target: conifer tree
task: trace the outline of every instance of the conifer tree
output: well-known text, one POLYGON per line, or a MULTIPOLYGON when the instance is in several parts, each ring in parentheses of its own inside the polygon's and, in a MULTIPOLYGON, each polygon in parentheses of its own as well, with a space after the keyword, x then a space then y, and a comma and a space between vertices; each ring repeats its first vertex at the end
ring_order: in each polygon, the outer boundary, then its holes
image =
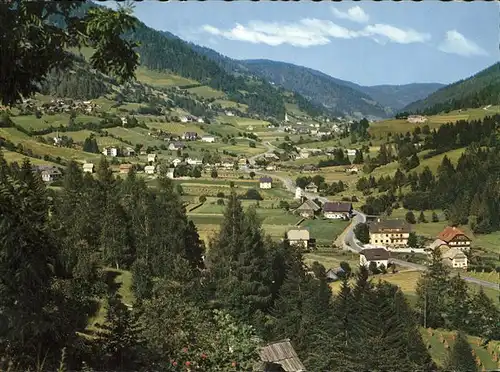
POLYGON ((459 275, 450 278, 448 291, 446 295, 448 301, 447 306, 447 323, 451 329, 466 331, 470 329, 470 314, 469 316, 470 308, 470 298, 466 282, 459 275))
POLYGON ((141 331, 138 325, 138 321, 134 313, 125 306, 121 300, 120 294, 113 294, 108 297, 108 304, 105 323, 102 327, 104 331, 100 333, 100 343, 102 346, 104 369, 111 370, 137 370, 141 365, 142 352, 141 348, 142 346, 141 331))
POLYGON ((458 334, 445 363, 445 371, 462 372, 474 372, 478 371, 475 359, 472 353, 472 348, 467 340, 466 335, 459 331, 458 334))
POLYGON ((426 270, 418 280, 416 290, 418 298, 416 306, 421 315, 421 320, 425 328, 426 327, 436 328, 444 326, 446 311, 446 303, 444 294, 447 293, 448 285, 449 268, 442 262, 442 256, 439 249, 434 249, 431 254, 431 262, 427 271, 426 270))

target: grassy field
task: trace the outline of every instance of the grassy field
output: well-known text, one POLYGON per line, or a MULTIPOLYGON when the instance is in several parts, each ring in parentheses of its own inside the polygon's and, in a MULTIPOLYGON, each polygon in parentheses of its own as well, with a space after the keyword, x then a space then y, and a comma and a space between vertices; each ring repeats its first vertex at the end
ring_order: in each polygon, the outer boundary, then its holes
MULTIPOLYGON (((437 329, 438 330, 421 328, 421 333, 423 340, 427 347, 434 361, 441 367, 444 365, 447 356, 450 349, 453 345, 456 333, 445 330, 437 329)), ((483 341, 480 338, 472 336, 468 336, 468 340, 476 357, 481 361, 480 370, 495 370, 500 367, 498 362, 498 358, 500 351, 500 342, 496 341, 490 341, 486 346, 481 346, 483 341)))
POLYGON ((248 105, 239 103, 232 101, 225 100, 221 99, 218 99, 214 101, 214 104, 218 104, 221 105, 222 108, 226 109, 237 108, 241 111, 246 112, 248 109, 248 105))
POLYGON ((150 120, 145 123, 149 128, 160 129, 174 134, 181 135, 185 132, 191 131, 192 132, 197 132, 199 136, 205 134, 205 130, 202 130, 200 126, 192 123, 180 123, 174 122, 156 121, 152 121, 153 118, 149 118, 150 120))
POLYGON ((188 85, 196 84, 197 82, 180 76, 163 72, 149 70, 145 68, 139 67, 136 72, 136 76, 137 80, 141 82, 152 86, 161 87, 167 87, 180 86, 180 87, 188 85))
POLYGON ((233 125, 242 129, 247 129, 248 126, 252 126, 255 130, 259 129, 259 130, 263 127, 267 127, 270 123, 266 121, 248 118, 244 118, 235 116, 219 115, 217 118, 218 121, 222 123, 228 123, 233 125))
POLYGON ((308 229, 312 237, 316 238, 317 244, 332 245, 333 241, 344 231, 344 229, 348 226, 349 222, 344 221, 316 219, 317 220, 305 220, 301 225, 302 228, 308 229))
POLYGON ((456 111, 452 111, 449 113, 429 116, 427 123, 418 123, 414 124, 402 119, 391 119, 372 123, 369 128, 369 133, 377 138, 384 138, 389 134, 412 132, 417 127, 421 128, 425 125, 428 125, 431 130, 439 127, 443 124, 451 122, 455 122, 461 120, 475 120, 484 118, 486 116, 495 114, 500 112, 500 106, 493 106, 486 110, 482 108, 461 110, 461 112, 456 111))
POLYGON ((14 123, 22 127, 27 130, 39 130, 47 128, 51 126, 57 127, 62 125, 63 126, 67 126, 69 122, 69 114, 56 114, 54 115, 44 115, 39 119, 34 115, 16 116, 10 118, 14 123))
POLYGON ((61 166, 59 165, 51 162, 36 158, 30 157, 28 157, 22 154, 16 152, 12 152, 7 150, 2 150, 2 153, 6 161, 9 163, 17 162, 20 166, 26 157, 29 160, 32 165, 44 165, 61 166))
POLYGON ((207 86, 198 86, 200 87, 191 88, 187 89, 190 93, 198 95, 204 98, 209 98, 207 99, 214 98, 219 98, 224 96, 225 95, 223 92, 219 91, 207 86))

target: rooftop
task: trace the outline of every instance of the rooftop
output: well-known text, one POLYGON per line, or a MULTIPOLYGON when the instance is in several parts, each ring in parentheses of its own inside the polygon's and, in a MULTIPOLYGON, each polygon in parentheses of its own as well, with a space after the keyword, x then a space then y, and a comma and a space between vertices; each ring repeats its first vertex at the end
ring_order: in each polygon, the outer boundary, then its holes
POLYGON ((342 202, 326 202, 323 206, 323 211, 326 212, 351 212, 352 210, 352 203, 342 202))
POLYGON ((449 242, 459 235, 463 235, 466 236, 464 232, 459 229, 455 227, 448 226, 438 235, 438 239, 440 239, 446 242, 449 242))
POLYGON ((373 233, 388 231, 409 232, 411 231, 411 227, 405 220, 397 219, 389 219, 383 220, 379 218, 375 221, 369 224, 370 232, 373 233))
POLYGON ((360 254, 365 256, 368 261, 387 260, 389 259, 389 251, 383 248, 370 248, 366 249, 363 249, 360 253, 360 254))
POLYGON ((321 209, 321 207, 317 205, 314 201, 310 200, 305 200, 303 204, 302 204, 296 209, 297 211, 310 210, 317 211, 321 209))
POLYGON ((263 176, 265 177, 261 177, 260 180, 261 183, 270 183, 272 182, 272 178, 267 176, 263 176))
POLYGON ((289 339, 284 339, 286 340, 277 341, 266 345, 259 350, 259 354, 262 362, 267 363, 271 363, 280 365, 282 369, 286 372, 304 372, 306 371, 304 366, 298 357, 296 352, 291 344, 289 339))

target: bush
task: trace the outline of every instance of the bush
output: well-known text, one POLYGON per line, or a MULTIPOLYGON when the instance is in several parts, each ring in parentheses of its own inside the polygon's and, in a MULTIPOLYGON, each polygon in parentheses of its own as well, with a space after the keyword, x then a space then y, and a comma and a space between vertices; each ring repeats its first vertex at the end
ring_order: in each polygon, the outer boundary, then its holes
POLYGON ((222 192, 218 192, 216 196, 219 198, 224 198, 225 196, 226 195, 222 192))
POLYGON ((199 202, 202 203, 206 202, 207 199, 205 195, 201 195, 199 198, 199 202))
POLYGON ((225 203, 223 199, 218 199, 217 201, 217 205, 219 205, 223 206, 225 203))

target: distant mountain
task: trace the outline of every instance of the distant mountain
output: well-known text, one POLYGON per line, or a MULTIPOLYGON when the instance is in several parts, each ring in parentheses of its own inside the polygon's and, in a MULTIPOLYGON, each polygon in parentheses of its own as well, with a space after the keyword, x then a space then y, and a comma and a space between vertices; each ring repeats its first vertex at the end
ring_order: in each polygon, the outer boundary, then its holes
POLYGON ((402 111, 409 112, 420 112, 426 114, 435 114, 443 111, 447 111, 464 108, 472 108, 490 105, 496 105, 500 104, 500 62, 495 64, 468 78, 456 82, 442 88, 425 98, 407 105, 402 111))
POLYGON ((445 84, 435 83, 412 83, 414 84, 395 85, 361 86, 359 89, 372 97, 376 101, 385 107, 389 107, 396 111, 401 109, 413 102, 425 98, 439 89, 445 86, 445 84))

